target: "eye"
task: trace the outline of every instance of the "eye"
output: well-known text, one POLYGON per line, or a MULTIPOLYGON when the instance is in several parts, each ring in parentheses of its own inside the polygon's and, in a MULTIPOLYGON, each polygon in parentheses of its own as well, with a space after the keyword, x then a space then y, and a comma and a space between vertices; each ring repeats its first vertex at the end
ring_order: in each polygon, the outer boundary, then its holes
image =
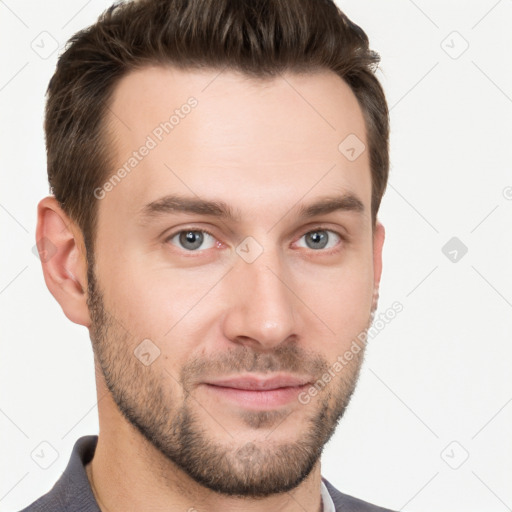
POLYGON ((211 248, 215 246, 216 238, 208 232, 204 230, 182 230, 167 238, 166 241, 170 242, 174 245, 178 245, 179 248, 185 249, 188 251, 195 251, 201 248, 202 250, 211 248), (201 247, 206 239, 208 245, 201 247))
POLYGON ((313 250, 330 249, 334 248, 343 238, 337 233, 331 230, 323 229, 318 228, 305 234, 300 238, 305 238, 306 248, 313 249, 313 250))

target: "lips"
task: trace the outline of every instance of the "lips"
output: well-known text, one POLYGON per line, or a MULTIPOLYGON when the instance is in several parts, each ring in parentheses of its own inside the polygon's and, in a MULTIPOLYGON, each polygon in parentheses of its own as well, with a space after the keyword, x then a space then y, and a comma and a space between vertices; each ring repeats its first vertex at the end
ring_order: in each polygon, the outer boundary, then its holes
POLYGON ((245 374, 210 380, 202 383, 201 387, 213 400, 239 408, 256 411, 271 410, 295 403, 299 403, 297 399, 298 395, 308 387, 312 381, 311 376, 303 376, 284 373, 276 373, 270 376, 266 374, 245 374))

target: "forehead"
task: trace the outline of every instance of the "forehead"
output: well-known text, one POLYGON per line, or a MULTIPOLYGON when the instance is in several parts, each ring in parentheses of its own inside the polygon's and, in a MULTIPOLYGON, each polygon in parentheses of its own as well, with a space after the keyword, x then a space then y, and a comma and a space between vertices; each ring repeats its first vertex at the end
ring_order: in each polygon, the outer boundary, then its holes
POLYGON ((306 74, 285 73, 272 79, 253 79, 239 72, 215 70, 181 70, 171 67, 152 66, 134 71, 122 78, 115 88, 107 117, 115 166, 111 171, 122 177, 113 181, 101 209, 133 216, 145 204, 167 194, 193 195, 208 199, 221 199, 232 204, 238 210, 257 214, 259 204, 262 211, 275 204, 291 205, 303 198, 310 199, 317 195, 352 192, 370 207, 371 180, 364 119, 355 95, 343 80, 330 70, 306 74), (355 150, 362 153, 355 159, 348 158, 344 150, 355 143, 355 150))

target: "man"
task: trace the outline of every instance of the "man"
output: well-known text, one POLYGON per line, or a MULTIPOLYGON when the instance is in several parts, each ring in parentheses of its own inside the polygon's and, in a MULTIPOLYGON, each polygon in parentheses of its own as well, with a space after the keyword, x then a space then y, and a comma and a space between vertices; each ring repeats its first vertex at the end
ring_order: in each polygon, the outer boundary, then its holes
POLYGON ((365 335, 377 306, 384 228, 376 217, 388 177, 388 113, 384 93, 373 73, 380 57, 369 49, 367 36, 328 0, 270 0, 227 2, 220 0, 144 0, 113 6, 93 26, 73 36, 49 85, 45 124, 51 192, 38 206, 37 247, 49 257, 41 258, 46 284, 70 320, 89 329, 95 357, 100 433, 78 439, 67 469, 51 491, 24 510, 139 511, 257 511, 381 511, 386 510, 338 492, 321 474, 320 455, 348 404, 356 384, 365 349, 365 335))

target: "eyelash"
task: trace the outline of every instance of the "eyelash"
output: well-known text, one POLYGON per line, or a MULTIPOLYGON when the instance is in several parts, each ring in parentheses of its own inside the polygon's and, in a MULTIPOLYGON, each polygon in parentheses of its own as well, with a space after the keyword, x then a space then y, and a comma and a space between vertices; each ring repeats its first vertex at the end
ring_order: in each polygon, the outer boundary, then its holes
MULTIPOLYGON (((299 240, 306 235, 312 233, 319 231, 324 231, 333 233, 340 238, 340 242, 334 247, 326 250, 320 249, 318 250, 310 249, 310 251, 329 255, 340 251, 340 245, 349 241, 347 236, 339 232, 320 225, 314 228, 309 230, 302 234, 299 240)), ((165 238, 164 242, 167 243, 176 236, 184 232, 197 232, 206 233, 216 240, 216 236, 210 231, 206 229, 190 227, 191 228, 183 228, 174 232, 165 238)), ((184 252, 190 255, 199 254, 210 249, 206 249, 191 251, 183 249, 184 252)))

